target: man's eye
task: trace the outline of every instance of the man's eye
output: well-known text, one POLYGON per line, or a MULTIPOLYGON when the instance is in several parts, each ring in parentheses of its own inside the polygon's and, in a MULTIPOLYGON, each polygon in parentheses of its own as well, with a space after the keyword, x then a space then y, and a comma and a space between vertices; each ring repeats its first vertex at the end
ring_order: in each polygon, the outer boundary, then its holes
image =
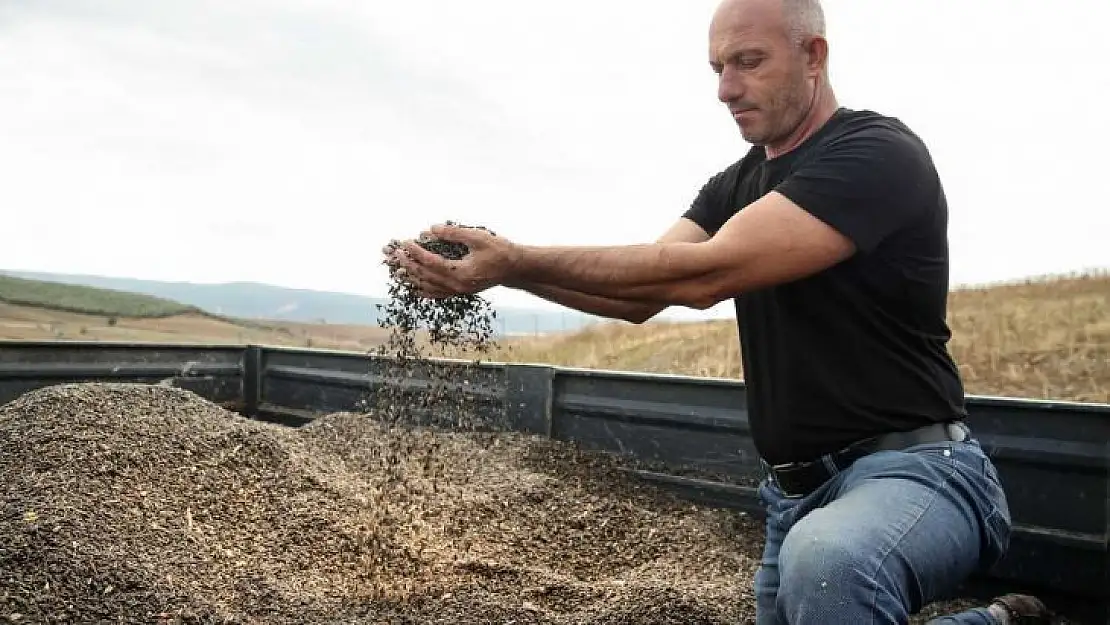
POLYGON ((744 69, 755 69, 763 60, 763 58, 758 56, 742 56, 737 60, 737 64, 744 69))

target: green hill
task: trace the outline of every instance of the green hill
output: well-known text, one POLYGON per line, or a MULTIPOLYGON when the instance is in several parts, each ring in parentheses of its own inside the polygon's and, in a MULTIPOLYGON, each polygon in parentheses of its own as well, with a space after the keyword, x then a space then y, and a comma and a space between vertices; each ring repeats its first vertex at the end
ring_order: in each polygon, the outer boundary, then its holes
POLYGON ((164 317, 191 312, 200 312, 197 308, 169 299, 144 294, 79 285, 33 280, 0 275, 0 301, 16 305, 30 306, 75 313, 138 318, 151 318, 164 317))

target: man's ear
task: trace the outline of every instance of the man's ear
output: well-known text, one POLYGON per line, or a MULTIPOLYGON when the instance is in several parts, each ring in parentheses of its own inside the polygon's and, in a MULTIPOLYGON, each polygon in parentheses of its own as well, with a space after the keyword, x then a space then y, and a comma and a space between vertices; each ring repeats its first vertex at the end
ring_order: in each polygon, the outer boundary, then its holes
POLYGON ((815 77, 823 74, 827 67, 829 52, 828 42, 826 38, 819 36, 813 36, 808 38, 804 46, 806 56, 807 68, 811 75, 815 77))

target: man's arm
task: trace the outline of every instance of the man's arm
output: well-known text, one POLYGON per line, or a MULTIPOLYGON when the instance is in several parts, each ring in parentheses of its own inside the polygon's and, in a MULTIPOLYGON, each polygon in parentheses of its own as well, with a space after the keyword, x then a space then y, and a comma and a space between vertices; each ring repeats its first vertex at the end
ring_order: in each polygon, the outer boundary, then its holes
MULTIPOLYGON (((531 293, 548 301, 562 305, 585 313, 637 323, 644 323, 672 304, 664 299, 656 301, 649 299, 625 299, 593 294, 556 285, 549 282, 523 280, 505 285, 531 293)), ((700 243, 708 240, 709 236, 702 228, 687 218, 681 218, 657 240, 657 244, 680 243, 700 243)))
POLYGON ((801 279, 834 266, 857 253, 872 253, 888 236, 918 219, 935 195, 939 184, 926 148, 920 142, 889 128, 871 128, 839 141, 791 175, 775 189, 736 213, 706 242, 603 247, 519 247, 513 273, 522 279, 547 283, 600 296, 665 303, 703 309, 747 291, 801 279))
POLYGON ((752 289, 800 278, 827 268, 847 258, 855 251, 851 240, 778 193, 772 192, 748 206, 729 219, 717 234, 703 242, 681 242, 609 247, 524 247, 516 271, 522 279, 539 281, 600 296, 704 309, 728 298, 752 289))

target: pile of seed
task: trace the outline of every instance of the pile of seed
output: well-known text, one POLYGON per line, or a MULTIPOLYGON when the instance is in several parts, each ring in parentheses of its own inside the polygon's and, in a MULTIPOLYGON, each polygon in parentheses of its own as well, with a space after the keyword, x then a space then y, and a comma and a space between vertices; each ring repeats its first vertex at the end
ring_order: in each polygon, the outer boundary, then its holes
POLYGON ((507 433, 448 432, 418 427, 398 429, 362 414, 331 414, 299 430, 247 420, 184 390, 157 385, 58 385, 29 393, 0 408, 0 617, 27 622, 339 623, 441 623, 488 622, 545 623, 734 623, 751 616, 749 581, 758 560, 758 529, 741 515, 696 509, 625 476, 616 460, 545 440, 507 433))

